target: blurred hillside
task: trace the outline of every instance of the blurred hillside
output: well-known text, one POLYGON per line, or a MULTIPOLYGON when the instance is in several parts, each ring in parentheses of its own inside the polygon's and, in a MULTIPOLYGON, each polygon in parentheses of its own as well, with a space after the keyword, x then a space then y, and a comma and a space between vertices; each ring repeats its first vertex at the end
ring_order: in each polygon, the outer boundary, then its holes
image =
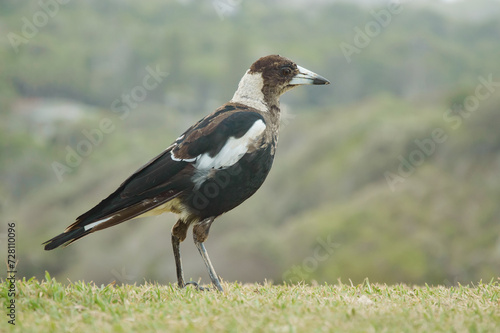
MULTIPOLYGON (((284 113, 279 151, 270 177, 255 196, 214 223, 207 246, 218 273, 226 280, 254 281, 271 280, 363 281, 450 284, 500 277, 500 135, 497 128, 500 123, 500 22, 497 1, 418 2, 402 5, 393 11, 388 3, 376 1, 376 5, 321 1, 271 1, 259 3, 247 1, 101 1, 71 2, 44 8, 37 2, 8 1, 0 3, 0 125, 0 213, 3 233, 8 220, 18 224, 19 275, 42 277, 45 269, 60 280, 92 280, 99 283, 153 280, 168 282, 176 281, 170 238, 174 215, 137 220, 94 234, 65 249, 46 253, 40 244, 56 234, 114 190, 127 176, 170 144, 189 125, 231 98, 242 74, 258 57, 276 52, 333 81, 328 87, 300 87, 281 98, 284 113)), ((186 277, 209 279, 190 237, 182 246, 186 277)))

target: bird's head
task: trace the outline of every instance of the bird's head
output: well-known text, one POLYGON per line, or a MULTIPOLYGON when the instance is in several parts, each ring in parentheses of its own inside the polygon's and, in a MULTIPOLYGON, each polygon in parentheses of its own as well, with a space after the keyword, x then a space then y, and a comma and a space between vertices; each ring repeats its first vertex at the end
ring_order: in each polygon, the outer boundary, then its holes
POLYGON ((325 85, 330 83, 327 79, 298 65, 289 59, 278 55, 271 55, 260 58, 252 64, 241 80, 237 90, 231 101, 248 105, 264 111, 273 106, 279 106, 279 97, 287 91, 299 85, 325 85))

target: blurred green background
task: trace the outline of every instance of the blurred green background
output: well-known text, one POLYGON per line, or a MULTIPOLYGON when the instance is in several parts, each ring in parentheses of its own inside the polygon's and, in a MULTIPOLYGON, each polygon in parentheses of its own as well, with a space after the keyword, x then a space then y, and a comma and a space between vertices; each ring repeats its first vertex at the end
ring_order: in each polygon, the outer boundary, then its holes
MULTIPOLYGON (((283 122, 278 155, 267 181, 254 197, 216 221, 206 245, 217 271, 225 280, 249 282, 299 280, 335 283, 339 279, 357 283, 368 277, 372 282, 450 285, 500 277, 500 1, 348 1, 153 0, 149 1, 11 1, 0 1, 0 218, 0 242, 5 249, 7 222, 17 222, 18 276, 43 277, 45 269, 60 280, 131 283, 149 281, 176 282, 169 232, 176 218, 172 215, 136 220, 94 234, 63 250, 44 251, 41 243, 63 231, 76 217, 102 200, 130 174, 169 145, 187 127, 231 98, 242 75, 258 57, 278 53, 331 80, 331 86, 298 88, 282 97, 283 122), (145 89, 143 81, 152 71, 169 72, 153 89, 145 89), (112 129, 99 136, 95 130, 106 118, 112 129), (79 159, 67 161, 68 149, 87 153, 79 159), (94 133, 95 144, 90 144, 85 134, 94 133)), ((209 282, 205 267, 189 237, 182 247, 186 277, 209 282)))

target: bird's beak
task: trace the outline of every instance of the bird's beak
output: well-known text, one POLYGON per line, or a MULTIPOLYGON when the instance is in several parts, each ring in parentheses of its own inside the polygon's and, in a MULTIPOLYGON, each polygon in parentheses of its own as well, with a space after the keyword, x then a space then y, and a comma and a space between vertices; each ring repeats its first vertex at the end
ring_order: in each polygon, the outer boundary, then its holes
POLYGON ((300 66, 297 66, 299 73, 295 75, 289 83, 289 85, 323 85, 330 84, 330 82, 325 78, 315 73, 300 66))

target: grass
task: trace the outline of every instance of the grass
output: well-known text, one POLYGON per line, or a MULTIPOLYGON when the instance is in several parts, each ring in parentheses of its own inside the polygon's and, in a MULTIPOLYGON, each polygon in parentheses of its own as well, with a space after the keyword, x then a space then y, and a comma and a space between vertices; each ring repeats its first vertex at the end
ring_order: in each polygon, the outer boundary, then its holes
MULTIPOLYGON (((46 274, 46 280, 26 279, 17 281, 16 316, 16 327, 7 324, 8 319, 3 313, 0 328, 9 326, 9 331, 18 332, 255 332, 421 332, 492 332, 500 327, 500 286, 498 282, 469 286, 443 287, 370 284, 367 279, 362 285, 349 285, 340 283, 335 285, 287 285, 223 283, 225 293, 210 291, 201 292, 191 287, 179 289, 174 285, 163 285, 147 283, 143 285, 115 285, 97 286, 92 283, 76 282, 65 285, 46 274)), ((1 283, 0 298, 5 313, 7 298, 7 281, 1 283)))

